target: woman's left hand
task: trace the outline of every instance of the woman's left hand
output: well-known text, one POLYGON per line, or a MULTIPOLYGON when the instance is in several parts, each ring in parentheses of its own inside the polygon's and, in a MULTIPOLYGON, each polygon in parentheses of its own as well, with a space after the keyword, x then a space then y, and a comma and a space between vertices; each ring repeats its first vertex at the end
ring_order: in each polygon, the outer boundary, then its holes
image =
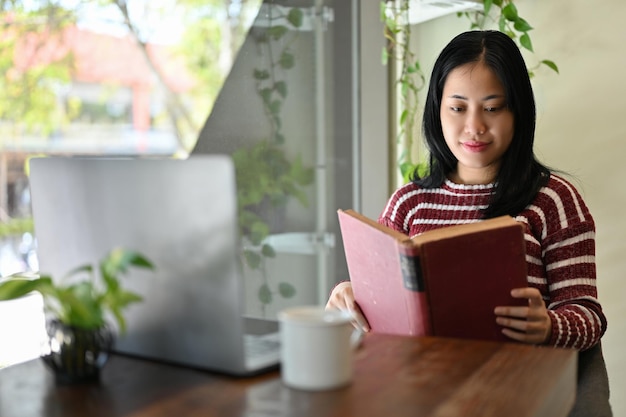
POLYGON ((543 344, 550 340, 552 324, 551 319, 547 312, 546 306, 538 289, 529 287, 513 289, 511 292, 512 297, 528 299, 528 306, 497 306, 494 311, 497 317, 495 322, 505 328, 501 332, 511 338, 522 342, 534 344, 543 344))

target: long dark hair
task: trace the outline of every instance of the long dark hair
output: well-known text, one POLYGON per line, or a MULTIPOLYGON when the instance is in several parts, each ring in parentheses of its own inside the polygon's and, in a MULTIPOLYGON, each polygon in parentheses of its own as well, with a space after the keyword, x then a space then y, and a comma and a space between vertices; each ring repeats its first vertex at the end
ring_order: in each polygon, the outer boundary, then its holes
POLYGON ((440 116, 440 110, 443 88, 449 73, 459 66, 474 62, 484 62, 497 76, 504 87, 507 105, 514 116, 514 132, 512 142, 502 158, 501 166, 496 178, 496 185, 489 206, 484 210, 483 217, 488 218, 506 214, 514 216, 524 209, 534 198, 539 189, 548 182, 550 169, 539 162, 533 152, 536 117, 536 109, 532 88, 526 66, 518 47, 509 36, 498 31, 469 31, 456 36, 442 51, 434 64, 425 105, 422 129, 427 147, 430 153, 428 174, 421 179, 415 171, 412 181, 425 188, 433 188, 441 186, 448 176, 456 167, 458 161, 447 146, 443 134, 440 116))

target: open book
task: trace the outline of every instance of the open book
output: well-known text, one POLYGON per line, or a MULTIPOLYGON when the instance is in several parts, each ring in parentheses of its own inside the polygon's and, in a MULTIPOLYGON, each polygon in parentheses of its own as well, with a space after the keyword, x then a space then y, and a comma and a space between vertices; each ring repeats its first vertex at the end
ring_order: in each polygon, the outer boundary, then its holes
POLYGON ((510 289, 528 287, 525 255, 524 226, 508 215, 469 224, 450 226, 426 232, 412 238, 383 225, 352 210, 337 210, 349 274, 356 300, 368 321, 373 332, 407 335, 452 337, 489 340, 512 341, 501 333, 501 327, 495 323, 494 306, 527 305, 527 300, 511 298, 510 289))

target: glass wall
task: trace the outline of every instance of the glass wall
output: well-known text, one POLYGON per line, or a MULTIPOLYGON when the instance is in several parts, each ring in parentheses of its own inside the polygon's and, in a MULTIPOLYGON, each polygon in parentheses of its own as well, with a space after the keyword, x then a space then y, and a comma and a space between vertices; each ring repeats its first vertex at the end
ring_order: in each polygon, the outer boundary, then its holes
POLYGON ((28 268, 37 269, 35 246, 30 208, 26 162, 31 155, 120 155, 184 157, 195 144, 200 130, 230 70, 233 61, 260 7, 260 0, 199 2, 162 0, 152 1, 133 0, 127 2, 70 0, 37 2, 19 1, 3 2, 0 50, 0 65, 4 76, 0 81, 0 237, 0 274, 5 275, 28 268))
POLYGON ((2 12, 3 26, 0 60, 5 76, 0 83, 0 163, 2 244, 1 275, 28 269, 37 270, 36 231, 30 218, 27 161, 32 155, 121 155, 183 158, 204 153, 231 153, 236 165, 242 246, 241 256, 246 278, 248 314, 270 317, 287 305, 324 303, 335 281, 347 278, 336 218, 336 208, 354 208, 355 103, 354 70, 354 19, 358 2, 316 1, 146 1, 110 2, 77 0, 53 2, 10 2, 2 12))
MULTIPOLYGON (((349 173, 351 162, 350 136, 338 134, 349 120, 336 120, 336 101, 350 100, 349 91, 342 97, 337 94, 336 76, 348 70, 334 62, 339 23, 332 2, 301 2, 298 8, 264 3, 237 57, 232 70, 200 135, 194 153, 233 152, 237 168, 242 227, 246 238, 245 253, 248 290, 248 305, 253 315, 273 315, 288 304, 315 304, 325 300, 335 280, 335 252, 337 248, 336 211, 338 205, 337 196, 352 194, 349 173)), ((349 49, 344 55, 349 63, 349 49)))

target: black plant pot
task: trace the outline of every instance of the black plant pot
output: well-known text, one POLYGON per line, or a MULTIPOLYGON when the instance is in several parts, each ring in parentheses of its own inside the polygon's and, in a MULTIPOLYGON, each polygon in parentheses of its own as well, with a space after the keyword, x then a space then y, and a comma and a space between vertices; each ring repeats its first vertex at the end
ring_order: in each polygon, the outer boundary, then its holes
POLYGON ((90 382, 99 380, 100 371, 107 362, 110 350, 114 341, 114 335, 108 324, 96 329, 88 330, 66 325, 57 320, 49 320, 46 325, 48 336, 47 344, 41 357, 45 363, 54 373, 57 383, 77 383, 90 382))

